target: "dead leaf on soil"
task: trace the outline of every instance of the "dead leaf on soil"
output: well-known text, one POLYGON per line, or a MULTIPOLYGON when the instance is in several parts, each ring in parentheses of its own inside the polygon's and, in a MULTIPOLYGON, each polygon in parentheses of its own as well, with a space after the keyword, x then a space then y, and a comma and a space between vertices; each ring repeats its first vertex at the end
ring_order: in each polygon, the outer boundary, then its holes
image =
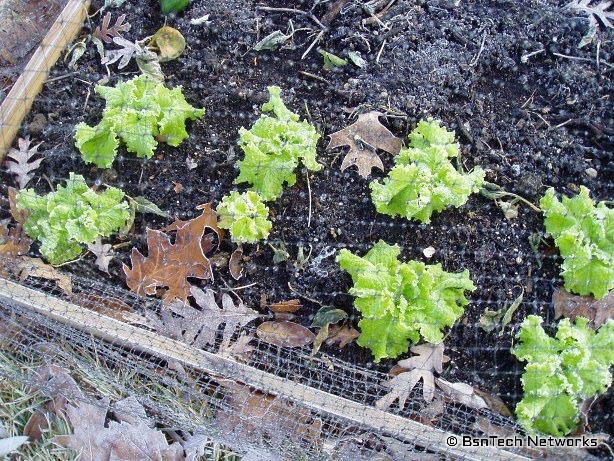
POLYGON ((207 279, 214 279, 210 261, 206 256, 202 245, 202 241, 206 228, 212 229, 219 235, 217 224, 217 215, 209 204, 202 207, 203 212, 200 216, 188 221, 176 221, 165 229, 170 230, 176 230, 175 243, 171 243, 169 236, 163 232, 158 230, 147 229, 147 235, 148 257, 143 256, 136 248, 132 248, 131 259, 132 269, 123 263, 123 269, 126 276, 126 282, 130 289, 140 295, 156 295, 158 287, 163 289, 163 302, 168 304, 175 300, 180 300, 186 304, 192 287, 188 278, 207 279))
POLYGON ((308 329, 296 323, 285 320, 265 321, 256 329, 256 333, 259 338, 268 343, 281 347, 302 347, 310 344, 315 340, 315 335, 308 329))
POLYGON ((380 409, 386 410, 398 399, 399 408, 403 409, 411 392, 421 379, 423 384, 422 394, 425 401, 430 402, 433 400, 435 393, 435 381, 433 371, 441 373, 443 369, 444 354, 443 356, 444 347, 443 343, 436 345, 426 343, 421 345, 413 346, 411 350, 416 356, 398 362, 398 365, 409 370, 398 374, 384 384, 392 390, 381 398, 376 401, 375 406, 380 409))
POLYGON ((147 422, 136 417, 133 423, 110 421, 105 428, 109 404, 108 397, 92 404, 81 401, 75 406, 67 406, 66 413, 73 429, 73 434, 54 437, 53 442, 81 453, 80 461, 183 461, 183 449, 178 442, 169 445, 164 434, 160 431, 150 428, 147 422))
POLYGON ((353 165, 357 165, 359 175, 364 178, 369 176, 373 168, 378 168, 383 171, 384 166, 376 151, 380 149, 394 155, 398 154, 402 146, 401 140, 393 135, 389 130, 380 123, 379 117, 384 115, 376 110, 360 115, 355 123, 330 135, 330 142, 327 149, 331 149, 348 145, 350 149, 344 158, 341 167, 342 171, 353 165))
POLYGON ((485 401, 489 409, 497 413, 507 417, 511 417, 514 415, 511 411, 503 401, 502 399, 497 396, 493 394, 488 393, 474 386, 474 392, 485 401))
POLYGON ((72 294, 72 280, 70 276, 57 270, 52 266, 45 263, 40 259, 24 256, 23 255, 16 265, 20 280, 23 281, 29 277, 42 278, 53 281, 55 281, 58 287, 67 294, 72 294))
POLYGON ((323 306, 316 312, 311 325, 312 328, 319 328, 318 332, 313 342, 312 352, 311 355, 314 356, 319 350, 322 344, 330 335, 329 330, 330 326, 336 324, 347 317, 347 313, 341 309, 335 308, 332 306, 323 306))
POLYGON ((71 297, 71 301, 76 304, 98 313, 127 323, 139 325, 150 325, 149 320, 133 311, 132 307, 120 299, 112 296, 101 296, 91 293, 78 292, 71 297))
POLYGON ((111 244, 102 244, 99 237, 96 242, 88 245, 88 250, 93 253, 96 257, 95 264, 99 270, 108 274, 110 270, 108 269, 110 261, 112 260, 114 256, 111 244))
POLYGON ((158 49, 159 58, 160 62, 167 62, 178 58, 183 52, 186 46, 186 41, 182 34, 175 28, 168 26, 164 26, 155 33, 150 42, 149 45, 158 49))
POLYGON ((14 174, 18 185, 20 189, 24 189, 33 177, 32 171, 36 170, 40 165, 44 158, 42 157, 32 160, 33 157, 40 155, 38 149, 41 143, 32 146, 29 137, 24 138, 18 138, 18 145, 19 149, 10 148, 6 155, 7 161, 5 162, 8 172, 14 174))
POLYGON ((243 273, 243 269, 242 262, 243 253, 241 249, 236 249, 232 254, 229 260, 228 266, 229 268, 229 272, 233 279, 238 280, 242 277, 243 273))
POLYGON ((468 384, 460 382, 454 383, 449 382, 440 378, 436 378, 436 384, 443 392, 447 396, 454 401, 472 408, 479 409, 489 408, 488 406, 482 397, 477 394, 472 386, 468 384))
POLYGON ((28 420, 23 430, 23 435, 27 437, 32 441, 37 441, 41 440, 44 432, 50 428, 51 420, 56 417, 47 411, 43 407, 34 411, 28 420))
POLYGON ((240 301, 236 305, 227 293, 222 294, 222 309, 217 305, 213 290, 204 291, 196 287, 192 287, 191 294, 201 309, 197 309, 188 304, 177 301, 162 307, 159 317, 151 313, 147 317, 152 323, 157 332, 173 339, 179 340, 195 347, 201 348, 207 345, 214 345, 218 330, 222 324, 226 325, 223 330, 222 341, 223 347, 227 348, 235 332, 260 316, 257 312, 247 307, 240 301))
POLYGON ((243 332, 242 332, 237 340, 227 345, 223 343, 220 347, 219 354, 233 358, 239 361, 245 362, 249 361, 251 355, 257 348, 250 344, 254 337, 243 332))
POLYGON ((310 411, 284 399, 260 392, 243 385, 233 382, 223 382, 222 386, 226 389, 225 403, 230 407, 229 411, 219 411, 216 419, 219 424, 230 432, 247 437, 254 436, 260 438, 263 432, 272 438, 284 438, 289 437, 294 440, 303 440, 315 443, 319 440, 322 428, 322 420, 312 417, 310 411))
POLYGON ((270 304, 269 309, 274 313, 293 313, 300 309, 302 305, 299 299, 290 299, 292 300, 283 301, 270 304))
POLYGON ((29 215, 28 210, 18 210, 16 204, 16 197, 18 193, 18 190, 12 187, 8 187, 8 197, 11 215, 16 222, 20 224, 24 224, 27 219, 29 215))
POLYGON ((555 318, 566 317, 574 321, 579 316, 589 319, 593 327, 597 329, 609 319, 614 319, 614 290, 610 291, 607 296, 602 299, 598 300, 590 296, 580 296, 571 294, 563 289, 555 289, 553 293, 552 302, 554 306, 555 318))
POLYGON ((329 328, 329 335, 325 342, 326 344, 330 346, 337 343, 339 349, 342 349, 349 344, 355 340, 360 336, 360 332, 359 332, 350 325, 347 324, 342 326, 334 325, 329 328))
POLYGON ((131 24, 125 21, 126 17, 125 13, 118 17, 113 26, 110 26, 111 20, 111 13, 107 12, 103 18, 102 23, 96 28, 92 34, 92 36, 97 38, 108 44, 112 43, 114 37, 121 37, 123 32, 127 32, 131 29, 131 24))

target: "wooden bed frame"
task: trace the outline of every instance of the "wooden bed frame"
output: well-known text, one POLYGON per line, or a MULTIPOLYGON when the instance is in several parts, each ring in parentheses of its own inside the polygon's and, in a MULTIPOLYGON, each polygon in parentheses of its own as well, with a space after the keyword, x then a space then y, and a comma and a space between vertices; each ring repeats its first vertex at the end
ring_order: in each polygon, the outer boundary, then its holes
MULTIPOLYGON (((0 277, 0 300, 38 313, 106 341, 148 353, 167 360, 174 360, 205 373, 224 376, 254 387, 270 394, 286 397, 314 410, 339 417, 376 431, 385 431, 404 441, 422 446, 429 450, 469 460, 527 460, 524 456, 491 447, 476 447, 468 448, 447 446, 446 440, 454 434, 319 390, 296 382, 292 382, 225 357, 195 348, 145 329, 102 315, 92 315, 92 311, 45 293, 24 286, 0 277)), ((90 0, 69 0, 66 6, 55 21, 0 107, 0 160, 1 164, 34 100, 41 90, 52 68, 66 47, 78 34, 87 15, 90 0)))

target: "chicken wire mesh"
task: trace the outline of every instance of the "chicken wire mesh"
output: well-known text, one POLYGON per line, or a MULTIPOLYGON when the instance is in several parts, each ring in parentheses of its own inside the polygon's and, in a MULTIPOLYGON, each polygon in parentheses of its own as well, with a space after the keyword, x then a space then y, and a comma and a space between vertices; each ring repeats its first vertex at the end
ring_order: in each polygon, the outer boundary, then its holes
MULTIPOLYGON (((239 320, 232 331, 194 323, 200 313, 175 306, 173 311, 155 298, 139 296, 118 286, 118 278, 106 279, 82 265, 42 276, 37 265, 23 265, 22 253, 0 260, 0 349, 5 365, 10 357, 38 364, 25 374, 2 365, 0 377, 33 385, 50 398, 68 392, 38 380, 39 364, 55 365, 87 376, 100 385, 64 396, 76 405, 94 405, 107 412, 106 396, 113 402, 132 395, 155 418, 158 425, 187 437, 200 438, 203 453, 215 441, 245 459, 515 459, 552 454, 544 451, 445 446, 448 435, 511 435, 523 433, 512 417, 455 400, 437 386, 432 402, 425 402, 421 382, 411 390, 403 406, 393 400, 389 408, 379 409, 376 403, 390 394, 390 364, 374 364, 368 359, 353 361, 350 353, 325 348, 315 356, 309 348, 279 347, 259 338, 255 330, 260 320, 273 318, 263 311, 239 320)), ((323 234, 303 234, 291 239, 276 233, 263 242, 261 253, 248 269, 268 281, 267 296, 281 300, 299 296, 290 283, 303 276, 310 280, 300 287, 305 299, 350 308, 353 298, 337 286, 332 289, 328 281, 342 276, 334 257, 342 247, 364 255, 380 237, 400 244, 405 259, 422 258, 426 240, 438 249, 435 260, 454 273, 469 267, 478 290, 470 296, 472 308, 445 338, 455 366, 446 366, 438 378, 455 382, 470 375, 473 383, 496 397, 500 389, 489 389, 494 380, 505 384, 505 402, 517 402, 522 396, 520 364, 510 361, 511 334, 485 344, 478 314, 507 306, 520 299, 508 331, 517 331, 522 318, 529 314, 541 315, 549 327, 556 325, 551 298, 556 287, 564 285, 558 274, 560 256, 530 251, 527 241, 539 242, 544 236, 530 226, 501 219, 479 229, 460 218, 450 224, 440 221, 428 225, 372 218, 350 202, 364 200, 349 190, 340 203, 328 203, 315 178, 301 170, 300 191, 291 199, 301 204, 276 215, 275 225, 328 230, 323 234), (283 248, 292 255, 310 252, 303 264, 283 267, 273 261, 274 249, 283 248), (347 208, 347 218, 326 211, 334 206, 347 208), (354 238, 355 229, 369 229, 364 242, 354 238), (313 196, 325 204, 312 213, 313 196), (284 270, 292 273, 290 277, 278 276, 284 270)), ((52 70, 58 56, 69 47, 81 23, 74 16, 90 2, 70 1, 49 42, 45 38, 41 52, 4 100, 0 116, 1 144, 8 148, 22 123, 14 114, 27 113, 34 101, 37 82, 54 85, 59 92, 39 96, 37 111, 56 105, 55 120, 63 120, 54 137, 66 139, 44 152, 50 173, 33 181, 34 187, 64 183, 76 156, 72 142, 74 113, 102 107, 92 91, 93 82, 74 72, 52 70), (77 84, 85 85, 83 106, 59 103, 57 93, 69 94, 77 84)), ((156 183, 155 177, 185 168, 185 158, 163 154, 144 165, 141 159, 120 153, 114 170, 139 172, 133 176, 94 173, 97 188, 107 184, 144 193, 156 183)), ((185 180, 209 201, 217 202, 229 189, 215 178, 227 174, 236 155, 231 147, 226 153, 199 143, 193 146, 214 158, 200 184, 185 180)), ((215 290, 215 303, 222 303, 222 295, 255 309, 264 290, 252 283, 234 284, 217 277, 200 288, 215 290)), ((138 218, 140 230, 162 228, 160 219, 146 215, 138 218)), ((181 215, 193 217, 193 203, 175 201, 181 215)), ((327 179, 352 182, 347 172, 327 171, 327 179)), ((471 200, 462 213, 478 215, 484 204, 471 200)), ((135 234, 130 243, 144 252, 146 234, 135 234)), ((295 321, 308 326, 314 313, 298 313, 295 321)), ((9 218, 9 202, 4 200, 2 218, 9 218)), ((356 311, 351 311, 349 322, 357 321, 356 311)), ((2 195, 6 197, 8 184, 2 184, 2 195)), ((35 248, 25 255, 36 258, 35 248)))

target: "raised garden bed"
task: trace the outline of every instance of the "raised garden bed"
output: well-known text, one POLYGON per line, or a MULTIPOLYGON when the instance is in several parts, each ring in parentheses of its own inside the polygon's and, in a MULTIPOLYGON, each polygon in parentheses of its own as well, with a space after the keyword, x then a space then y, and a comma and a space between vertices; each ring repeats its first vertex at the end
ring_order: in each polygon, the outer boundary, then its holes
MULTIPOLYGON (((43 194, 75 172, 84 176, 89 185, 113 185, 133 197, 144 196, 174 218, 186 220, 197 217, 202 203, 217 204, 232 191, 246 188, 232 184, 238 174, 236 163, 244 156, 237 144, 240 127, 248 128, 258 119, 270 85, 280 86, 286 106, 314 125, 321 135, 316 156, 323 167, 320 173, 299 169, 295 186, 285 187, 281 198, 269 204, 272 229, 266 241, 243 246, 243 278, 234 281, 225 263, 237 246, 227 239, 221 241, 219 252, 212 252, 214 282, 200 284, 217 289, 234 288, 246 305, 268 315, 265 304, 300 298, 303 305, 293 320, 308 328, 322 304, 344 310, 354 327, 361 318, 348 291, 352 281, 334 259, 342 247, 362 256, 380 239, 401 246, 401 259, 441 264, 449 273, 468 269, 476 288, 462 317, 445 335, 445 352, 450 358, 443 375, 447 381, 467 383, 499 397, 512 409, 522 397, 521 375, 524 367, 510 352, 521 321, 530 314, 541 315, 549 326, 554 325, 553 291, 564 284, 560 276, 561 257, 550 240, 535 241, 535 235, 544 236, 543 216, 523 204, 509 220, 496 202, 474 193, 464 206, 435 213, 429 225, 377 213, 370 199, 369 181, 383 177, 393 167, 393 156, 380 152, 385 172, 374 170, 368 180, 359 176, 355 168, 339 170, 345 151, 326 149, 328 135, 353 123, 357 114, 375 110, 382 112, 380 120, 398 137, 404 139, 420 120, 432 115, 456 134, 465 170, 481 165, 488 180, 536 204, 551 185, 559 194, 575 195, 583 184, 597 201, 614 198, 613 165, 614 122, 611 109, 612 30, 601 26, 594 44, 577 49, 588 25, 586 16, 558 6, 529 1, 510 4, 457 3, 444 1, 390 2, 391 7, 378 17, 386 2, 346 2, 331 22, 321 23, 333 2, 246 2, 230 0, 207 2, 194 0, 186 11, 165 20, 184 35, 188 47, 179 59, 162 64, 166 87, 182 86, 187 102, 206 111, 203 118, 188 123, 189 138, 176 148, 160 142, 151 160, 139 159, 122 145, 112 168, 104 170, 84 163, 73 141, 77 123, 98 124, 105 102, 93 89, 102 78, 112 86, 140 73, 134 61, 120 71, 112 64, 108 75, 95 46, 90 46, 71 69, 66 58, 58 60, 18 134, 43 143, 39 149, 44 158, 29 186, 43 194), (479 324, 484 311, 501 309, 524 293, 509 325, 487 333, 479 324), (326 71, 318 48, 343 57, 358 51, 367 63, 363 68, 352 63, 326 71), (275 51, 254 51, 254 45, 276 29, 288 34, 294 29, 294 35, 275 51), (275 249, 286 248, 289 258, 274 264, 275 249), (322 38, 307 52, 319 32, 322 38), (282 8, 311 12, 306 15, 282 8)), ((66 272, 113 286, 126 286, 122 264, 130 265, 130 250, 134 247, 147 255, 146 229, 161 229, 174 221, 149 214, 137 214, 132 231, 122 238, 112 238, 116 254, 106 275, 97 269, 91 254, 61 268, 66 272)), ((157 0, 127 1, 118 9, 109 9, 114 18, 123 13, 132 27, 121 35, 132 42, 154 34, 165 22, 157 0)), ((353 342, 344 348, 323 344, 322 352, 364 369, 387 373, 397 361, 388 358, 374 364, 371 352, 353 342)), ((614 396, 611 390, 596 401, 588 415, 587 431, 614 434, 611 412, 614 396)), ((86 38, 100 22, 100 14, 87 21, 77 40, 86 38)), ((1 195, 5 198, 14 178, 3 170, 1 195)), ((94 0, 92 13, 103 5, 94 0)))

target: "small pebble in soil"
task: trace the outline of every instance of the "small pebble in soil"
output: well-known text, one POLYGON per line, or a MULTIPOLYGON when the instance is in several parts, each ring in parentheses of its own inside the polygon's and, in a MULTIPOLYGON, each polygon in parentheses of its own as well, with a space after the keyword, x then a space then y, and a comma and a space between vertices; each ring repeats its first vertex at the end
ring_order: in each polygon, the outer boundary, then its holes
POLYGON ((437 251, 431 245, 423 250, 423 253, 425 257, 430 259, 435 253, 437 251))
POLYGON ((597 170, 591 167, 585 170, 585 173, 591 178, 596 178, 598 173, 597 174, 597 170))

